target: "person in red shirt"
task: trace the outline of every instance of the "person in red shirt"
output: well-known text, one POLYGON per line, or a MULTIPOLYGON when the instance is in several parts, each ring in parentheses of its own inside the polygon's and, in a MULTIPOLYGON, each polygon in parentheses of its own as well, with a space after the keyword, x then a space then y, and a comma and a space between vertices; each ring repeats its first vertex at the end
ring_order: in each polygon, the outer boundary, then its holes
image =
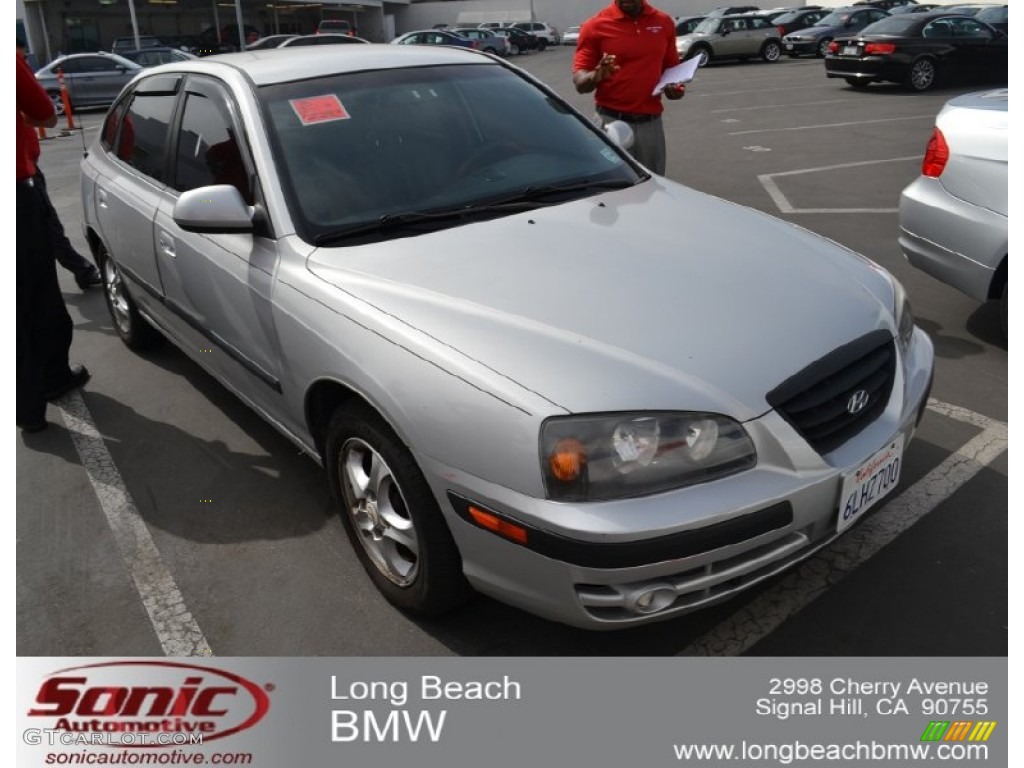
POLYGON ((16 383, 16 423, 23 432, 36 432, 46 428, 46 403, 85 383, 90 376, 84 366, 69 367, 68 356, 72 338, 73 325, 58 284, 44 191, 34 180, 37 171, 33 149, 35 126, 53 127, 57 123, 53 102, 39 84, 23 57, 16 53, 16 383))
POLYGON ((658 96, 652 94, 664 71, 681 62, 675 44, 675 25, 671 17, 649 5, 647 0, 614 0, 612 4, 599 12, 582 25, 573 65, 573 83, 579 93, 595 92, 597 121, 603 126, 615 120, 621 120, 629 124, 635 135, 630 152, 636 159, 656 173, 664 175, 666 164, 665 140, 661 117, 663 110, 661 95, 674 101, 685 96, 685 84, 669 84, 658 96))

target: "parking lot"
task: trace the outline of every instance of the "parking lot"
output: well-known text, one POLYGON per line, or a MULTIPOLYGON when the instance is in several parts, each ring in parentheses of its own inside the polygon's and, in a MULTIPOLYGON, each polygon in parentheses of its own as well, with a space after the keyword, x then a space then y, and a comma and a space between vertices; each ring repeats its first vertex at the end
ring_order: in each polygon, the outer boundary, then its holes
MULTIPOLYGON (((71 360, 85 362, 94 376, 86 388, 49 409, 55 429, 19 437, 17 445, 18 655, 159 655, 164 653, 273 656, 588 655, 1007 655, 1007 349, 996 306, 982 306, 907 265, 896 242, 898 193, 915 177, 936 114, 946 100, 971 86, 914 95, 891 85, 855 90, 825 76, 820 59, 711 65, 701 70, 682 101, 667 106, 668 177, 702 191, 781 217, 870 257, 901 279, 911 298, 918 323, 933 339, 937 355, 933 401, 905 458, 901 491, 843 538, 794 570, 716 608, 640 629, 598 634, 552 624, 482 597, 443 621, 412 620, 387 604, 365 575, 331 506, 321 469, 169 344, 138 356, 118 341, 100 291, 80 292, 67 272, 60 276, 76 330, 71 360), (169 614, 179 618, 171 627, 152 617, 169 614)), ((66 229, 83 252, 77 164, 104 116, 100 110, 77 116, 84 129, 44 141, 41 165, 66 229)), ((570 78, 572 49, 563 47, 512 59, 589 114, 591 98, 573 93, 570 78)), ((700 250, 704 245, 680 228, 677 247, 700 250)), ((751 327, 750 345, 787 344, 787 339, 764 339, 751 327)), ((696 287, 680 285, 679 302, 696 287)), ((694 318, 696 330, 714 318, 694 318)), ((765 304, 766 315, 787 309, 765 304)))

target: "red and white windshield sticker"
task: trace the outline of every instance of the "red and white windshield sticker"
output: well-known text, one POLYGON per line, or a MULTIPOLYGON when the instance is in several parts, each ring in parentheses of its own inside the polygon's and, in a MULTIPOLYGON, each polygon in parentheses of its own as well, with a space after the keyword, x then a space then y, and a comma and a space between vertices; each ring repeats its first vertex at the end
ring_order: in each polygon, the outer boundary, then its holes
POLYGON ((309 125, 332 121, 349 119, 350 115, 336 95, 332 94, 299 99, 294 99, 289 102, 301 122, 305 125, 309 125))

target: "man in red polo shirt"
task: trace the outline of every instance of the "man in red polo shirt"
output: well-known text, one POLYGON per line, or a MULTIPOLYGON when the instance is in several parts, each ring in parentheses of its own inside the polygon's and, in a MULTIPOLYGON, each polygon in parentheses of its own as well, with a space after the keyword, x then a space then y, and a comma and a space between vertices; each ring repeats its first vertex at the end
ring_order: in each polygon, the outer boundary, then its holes
MULTIPOLYGON (((582 25, 573 65, 573 83, 579 93, 594 92, 598 119, 602 126, 614 120, 627 121, 634 133, 634 143, 629 152, 640 162, 658 174, 665 174, 665 140, 661 117, 663 108, 660 95, 651 96, 665 69, 681 63, 675 44, 675 25, 671 17, 649 5, 647 0, 614 0, 612 4, 596 14, 582 25)), ((671 100, 682 98, 685 93, 684 84, 671 84, 661 92, 671 100)))

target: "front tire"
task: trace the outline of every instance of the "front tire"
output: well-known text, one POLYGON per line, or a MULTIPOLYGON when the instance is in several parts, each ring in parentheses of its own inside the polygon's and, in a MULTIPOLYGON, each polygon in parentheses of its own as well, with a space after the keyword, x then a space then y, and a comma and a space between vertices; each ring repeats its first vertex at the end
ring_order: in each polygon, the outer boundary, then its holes
POLYGON ((128 290, 118 265, 105 249, 101 247, 97 254, 97 258, 106 302, 115 330, 125 345, 134 350, 142 350, 158 344, 162 339, 161 334, 141 316, 128 290))
POLYGON ((781 56, 782 52, 781 47, 776 41, 768 41, 763 46, 760 54, 762 59, 767 62, 777 62, 781 56))
POLYGON ((411 454, 385 422, 370 408, 362 404, 344 406, 335 412, 328 429, 325 451, 330 488, 358 557, 375 585, 391 603, 404 610, 427 617, 444 613, 465 601, 470 591, 462 572, 461 558, 432 492, 411 454))
POLYGON ((927 57, 923 57, 914 61, 908 74, 905 83, 908 88, 916 92, 922 92, 930 89, 935 84, 936 76, 937 75, 935 61, 927 57))

